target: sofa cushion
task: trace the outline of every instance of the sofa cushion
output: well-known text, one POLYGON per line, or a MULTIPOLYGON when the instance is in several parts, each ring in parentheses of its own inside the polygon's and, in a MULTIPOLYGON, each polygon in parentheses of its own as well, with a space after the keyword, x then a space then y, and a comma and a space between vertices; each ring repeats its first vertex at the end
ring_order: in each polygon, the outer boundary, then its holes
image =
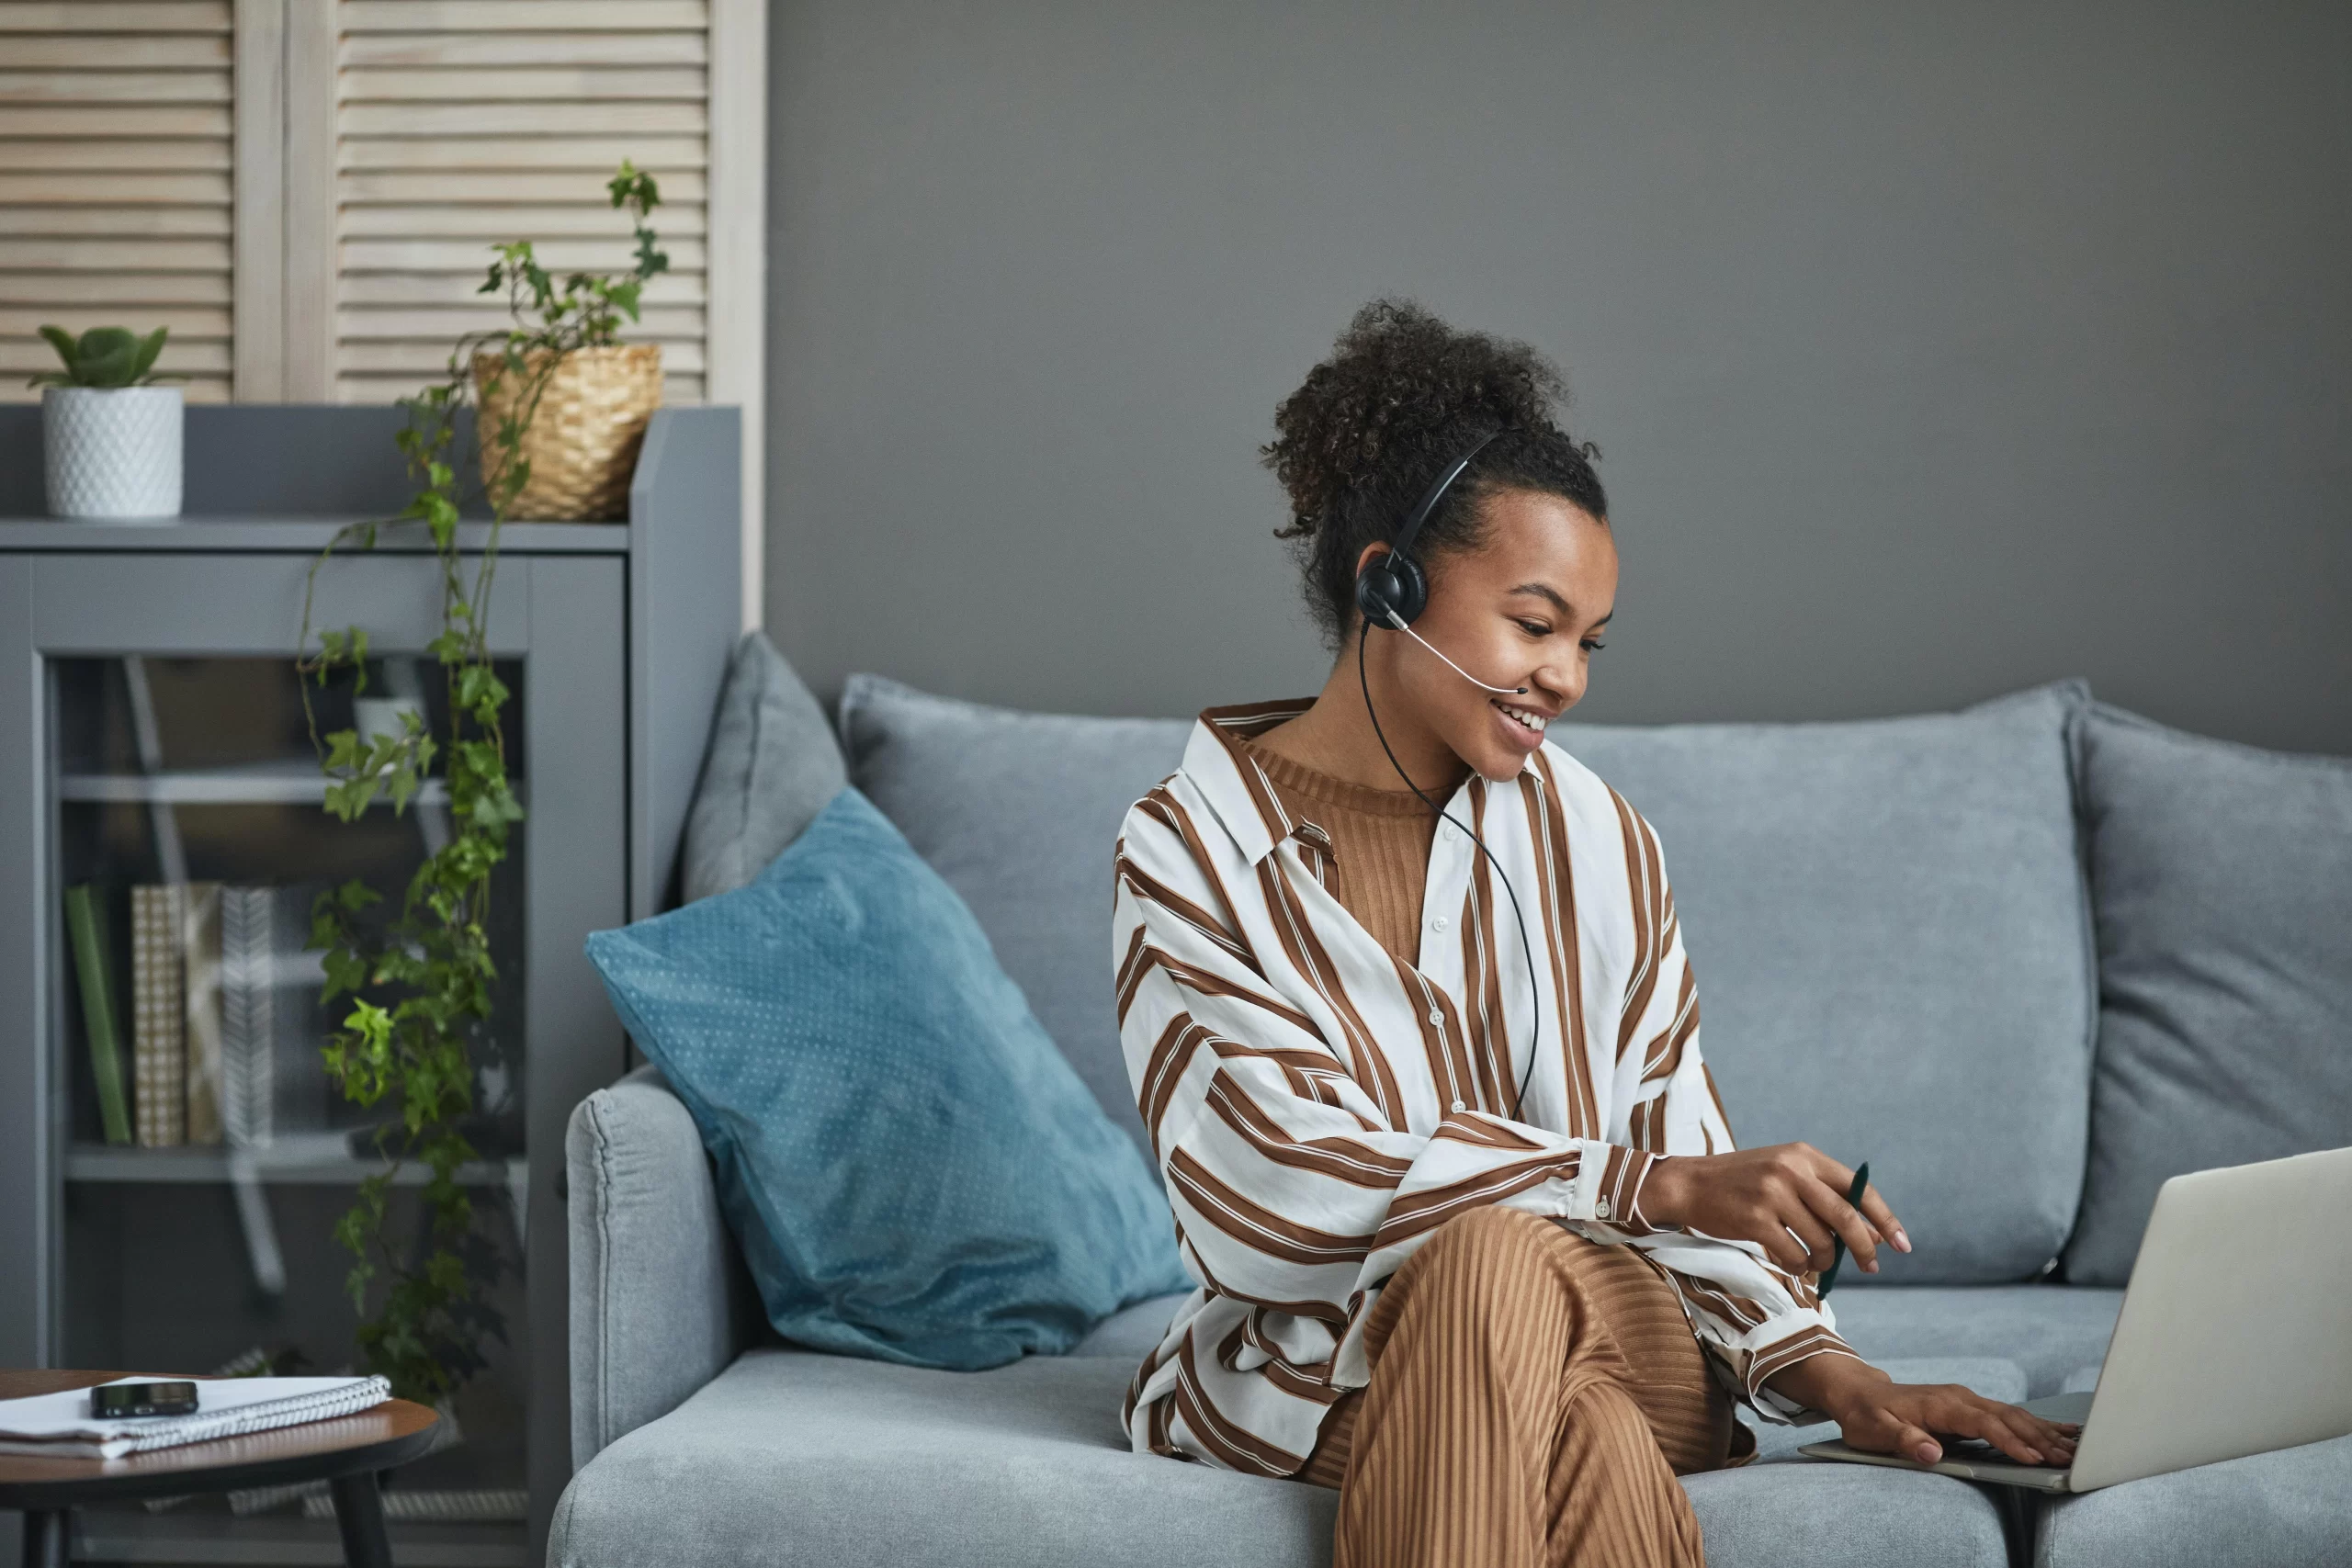
POLYGON ((689 1111, 716 1163, 718 1197, 775 1330, 800 1344, 931 1367, 987 1368, 1031 1352, 1061 1353, 1118 1307, 1184 1283, 1166 1202, 1139 1152, 1107 1121, 994 962, 969 912, 860 792, 846 787, 750 886, 587 939, 617 1012, 689 1111))
MULTIPOLYGON (((952 1373, 788 1350, 753 1350, 672 1414, 622 1437, 574 1476, 555 1511, 548 1560, 560 1568, 621 1568, 652 1562, 753 1563, 832 1568, 868 1562, 900 1568, 1303 1568, 1329 1562, 1337 1494, 1323 1488, 1130 1452, 1116 1416, 1132 1365, 1103 1356, 1032 1359, 981 1373, 952 1373)), ((1793 1460, 1687 1478, 1713 1568, 2004 1568, 1999 1517, 1977 1490, 1945 1477, 1793 1460)))
POLYGON ((1102 1321, 1069 1353, 1072 1355, 1113 1357, 1138 1366, 1147 1354, 1160 1344, 1178 1307, 1188 1298, 1189 1292, 1176 1292, 1133 1303, 1102 1321))
POLYGON ((1119 1043, 1108 949, 1114 844, 1127 807, 1178 767, 1192 721, 1119 719, 1026 713, 932 695, 873 675, 852 674, 840 702, 840 726, 853 779, 972 908, 1005 971, 1022 988, 1036 1016, 1112 1119, 1148 1151, 1119 1043))
POLYGON ((2195 1564, 2197 1568, 2341 1568, 2352 1559, 2352 1436, 2123 1483, 2079 1496, 2048 1498, 2036 1519, 2033 1568, 2146 1568, 2153 1564, 2195 1564))
POLYGON ((1032 1358, 982 1373, 944 1372, 792 1350, 752 1350, 672 1414, 622 1437, 574 1476, 553 1517, 548 1562, 558 1568, 636 1568, 653 1562, 917 1568, 1102 1568, 1145 1563, 1177 1568, 1292 1568, 1328 1562, 1336 1495, 1317 1488, 1129 1452, 1117 1416, 1133 1364, 1104 1358, 1032 1358))
MULTIPOLYGON (((2120 1308, 2122 1291, 2049 1284, 1946 1287, 1890 1287, 1838 1292, 1831 1301, 1839 1331, 1860 1354, 1876 1363, 1927 1359, 1996 1360, 2018 1369, 2026 1380, 2020 1393, 1997 1397, 2033 1397, 2073 1389, 2069 1377, 2086 1366, 2094 1380, 2120 1308)), ((1135 1304, 1102 1321, 1070 1354, 1119 1358, 1135 1366, 1159 1341, 1183 1295, 1174 1294, 1135 1304)))
POLYGON ((1999 1513, 1983 1491, 1953 1477, 1849 1463, 1793 1459, 1687 1477, 1682 1481, 1702 1529, 1709 1568, 1812 1568, 1815 1564, 1850 1565, 1854 1568, 2007 1567, 2009 1560, 1999 1513))
POLYGON ((2087 696, 2080 683, 2065 682, 1949 714, 1854 722, 1640 728, 1555 725, 1551 737, 1619 790, 1658 830, 1697 983, 1702 1042, 1737 1138, 1747 1147, 1804 1139, 1852 1164, 1866 1159, 1917 1247, 1909 1256, 1882 1248, 1883 1283, 1976 1283, 2029 1279, 2056 1256, 2070 1232, 2083 1179, 2095 990, 2086 901, 2076 854, 2068 733, 2087 696))
POLYGON ((2065 1254, 2068 1278, 2104 1285, 2125 1283, 2159 1187, 2172 1174, 2274 1158, 2352 1143, 2352 760, 2286 754, 2180 733, 2102 705, 2088 713, 2081 732, 2082 773, 2102 989, 2087 1179, 2080 1224, 2065 1254))
POLYGON ((846 782, 844 761, 819 703, 763 632, 746 632, 732 655, 686 824, 682 872, 684 898, 690 901, 744 886, 791 843, 846 782))

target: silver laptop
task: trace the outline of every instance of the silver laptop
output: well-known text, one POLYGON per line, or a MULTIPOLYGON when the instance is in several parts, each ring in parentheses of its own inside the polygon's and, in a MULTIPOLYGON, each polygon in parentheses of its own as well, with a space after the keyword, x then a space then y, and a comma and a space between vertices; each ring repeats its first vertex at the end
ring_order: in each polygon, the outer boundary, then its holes
POLYGON ((1813 1457, 1914 1469, 2058 1493, 2083 1493, 2150 1475, 2352 1434, 2352 1147, 2173 1177, 2159 1191, 2095 1392, 2031 1399, 2022 1407, 2052 1421, 2083 1423, 2074 1462, 2066 1469, 2021 1465, 1980 1441, 1944 1440, 1945 1458, 1934 1465, 1851 1449, 1840 1440, 1809 1444, 1799 1451, 1813 1457))

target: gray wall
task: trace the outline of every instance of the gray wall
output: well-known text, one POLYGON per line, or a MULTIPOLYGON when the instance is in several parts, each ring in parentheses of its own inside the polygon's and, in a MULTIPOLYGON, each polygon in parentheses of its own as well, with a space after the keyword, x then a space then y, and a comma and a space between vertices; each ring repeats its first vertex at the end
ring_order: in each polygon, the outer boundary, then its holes
POLYGON ((1618 721, 1865 716, 1945 706, 2062 674, 2168 723, 2278 747, 2352 750, 2352 6, 1619 4, 1259 5, 782 0, 773 15, 768 627, 824 694, 859 668, 990 702, 1095 713, 1185 715, 1204 705, 1312 690, 1328 665, 1296 606, 1276 486, 1255 458, 1274 409, 1365 298, 1401 291, 1461 324, 1532 341, 1566 366, 1578 429, 1600 442, 1625 565, 1616 633, 1580 716, 1618 721))

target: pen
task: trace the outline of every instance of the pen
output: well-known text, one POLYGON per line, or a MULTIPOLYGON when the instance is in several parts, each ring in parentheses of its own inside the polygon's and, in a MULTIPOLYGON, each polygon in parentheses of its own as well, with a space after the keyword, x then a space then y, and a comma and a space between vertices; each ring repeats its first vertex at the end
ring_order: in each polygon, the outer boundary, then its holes
MULTIPOLYGON (((1826 1297, 1834 1287, 1845 1253, 1842 1237, 1833 1234, 1833 1255, 1831 1266, 1820 1276, 1816 1291, 1817 1295, 1826 1297)), ((1861 1198, 1867 1188, 1870 1166, 1866 1161, 1857 1168, 1848 1196, 1848 1202, 1859 1211, 1861 1198)))

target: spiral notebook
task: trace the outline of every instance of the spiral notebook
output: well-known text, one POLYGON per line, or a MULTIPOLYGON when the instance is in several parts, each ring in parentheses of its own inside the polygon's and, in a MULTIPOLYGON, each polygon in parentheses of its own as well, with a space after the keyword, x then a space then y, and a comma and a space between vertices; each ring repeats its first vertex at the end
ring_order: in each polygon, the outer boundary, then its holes
POLYGON ((164 1374, 141 1374, 113 1381, 120 1382, 194 1381, 198 1392, 198 1409, 187 1415, 121 1419, 93 1417, 90 1390, 85 1388, 0 1401, 0 1454, 106 1459, 327 1419, 371 1408, 391 1397, 384 1377, 271 1377, 187 1379, 164 1374))

